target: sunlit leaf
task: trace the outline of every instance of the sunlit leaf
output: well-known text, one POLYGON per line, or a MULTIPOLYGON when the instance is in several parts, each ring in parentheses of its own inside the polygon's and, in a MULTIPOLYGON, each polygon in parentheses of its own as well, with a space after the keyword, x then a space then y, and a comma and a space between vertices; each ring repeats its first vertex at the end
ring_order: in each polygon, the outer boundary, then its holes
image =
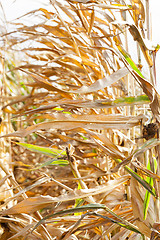
POLYGON ((83 86, 77 91, 74 92, 78 93, 86 93, 95 92, 101 89, 103 89, 119 80, 123 77, 127 75, 129 72, 127 68, 122 68, 118 70, 107 77, 106 77, 102 79, 97 80, 96 82, 89 86, 83 86))

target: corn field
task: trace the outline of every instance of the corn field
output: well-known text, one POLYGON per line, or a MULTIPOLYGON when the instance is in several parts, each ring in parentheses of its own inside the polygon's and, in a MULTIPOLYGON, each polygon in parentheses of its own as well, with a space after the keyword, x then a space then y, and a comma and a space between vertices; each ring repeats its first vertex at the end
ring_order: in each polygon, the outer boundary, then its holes
POLYGON ((1 149, 0 168, 0 239, 51 240, 81 240, 85 239, 104 240, 160 239, 160 150, 159 146, 160 98, 156 89, 156 69, 155 60, 159 45, 153 46, 151 39, 151 29, 149 8, 149 0, 50 0, 49 7, 34 10, 7 24, 8 28, 1 28, 0 68, 1 78, 1 130, 0 145, 1 149))

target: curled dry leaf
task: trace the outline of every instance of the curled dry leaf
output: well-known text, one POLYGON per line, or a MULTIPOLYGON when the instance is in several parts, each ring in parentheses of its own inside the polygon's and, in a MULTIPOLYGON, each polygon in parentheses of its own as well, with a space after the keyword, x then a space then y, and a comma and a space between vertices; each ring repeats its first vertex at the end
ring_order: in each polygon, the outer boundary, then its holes
POLYGON ((109 86, 114 83, 121 79, 121 78, 126 76, 129 72, 127 68, 123 67, 125 68, 122 68, 118 70, 110 75, 102 79, 100 79, 95 82, 89 86, 83 86, 77 91, 73 91, 76 93, 89 93, 98 91, 98 90, 106 88, 108 86, 109 86))
POLYGON ((68 92, 63 90, 60 87, 59 89, 57 84, 57 86, 52 85, 48 80, 50 80, 46 78, 48 77, 43 78, 45 77, 39 76, 40 75, 33 73, 29 73, 31 72, 21 69, 19 69, 26 73, 34 79, 37 84, 38 82, 38 87, 44 88, 48 90, 49 91, 54 91, 58 92, 63 96, 67 98, 70 98, 71 100, 71 97, 68 92))
POLYGON ((107 154, 108 155, 114 159, 114 158, 121 159, 125 159, 125 156, 123 154, 113 142, 108 138, 107 137, 105 134, 101 134, 85 129, 86 132, 91 136, 92 136, 92 137, 99 147, 100 146, 107 154))
POLYGON ((150 107, 151 105, 151 109, 153 113, 153 114, 158 121, 159 123, 160 121, 160 116, 159 118, 160 112, 160 96, 154 86, 145 79, 138 74, 137 72, 133 71, 137 78, 137 80, 142 88, 144 92, 149 98, 151 100, 150 107))

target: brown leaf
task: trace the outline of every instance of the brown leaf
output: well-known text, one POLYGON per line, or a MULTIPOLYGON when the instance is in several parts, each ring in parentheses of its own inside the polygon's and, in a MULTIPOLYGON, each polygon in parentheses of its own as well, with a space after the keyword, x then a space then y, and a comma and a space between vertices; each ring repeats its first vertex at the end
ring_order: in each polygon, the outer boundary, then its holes
POLYGON ((137 80, 142 88, 144 92, 149 98, 151 101, 151 105, 150 103, 151 109, 155 117, 158 121, 159 123, 160 121, 160 96, 152 84, 147 81, 147 80, 143 78, 137 73, 133 70, 134 75, 136 75, 137 79, 137 80))
POLYGON ((66 130, 79 128, 94 129, 128 129, 137 125, 139 125, 142 119, 144 120, 147 119, 144 115, 135 116, 131 116, 113 115, 73 115, 73 117, 67 114, 57 114, 59 117, 53 117, 56 119, 53 121, 40 123, 12 133, 2 136, 0 137, 24 137, 36 131, 46 129, 44 130, 51 129, 61 129, 66 130))
POLYGON ((39 74, 32 73, 23 69, 19 69, 26 73, 30 76, 35 80, 39 87, 47 89, 49 91, 54 91, 58 92, 64 97, 72 99, 72 98, 69 94, 69 93, 65 91, 60 89, 60 88, 54 86, 50 83, 46 77, 45 78, 41 76, 37 75, 39 74))
POLYGON ((156 222, 156 224, 155 222, 152 228, 151 236, 150 240, 160 240, 160 223, 156 222))
POLYGON ((111 85, 122 78, 122 77, 126 76, 129 72, 129 71, 126 67, 122 68, 113 73, 107 77, 106 77, 102 79, 97 80, 97 81, 89 86, 83 86, 78 90, 74 92, 81 93, 89 93, 98 91, 98 90, 106 88, 106 87, 111 85))
POLYGON ((154 223, 155 219, 154 209, 153 204, 153 198, 150 202, 150 207, 148 213, 147 218, 145 221, 143 218, 143 206, 144 202, 145 190, 141 188, 140 187, 136 180, 132 177, 131 178, 131 199, 133 211, 134 218, 136 219, 136 224, 139 228, 142 233, 146 235, 144 236, 150 237, 151 232, 150 227, 154 223))
POLYGON ((15 205, 9 209, 0 212, 1 215, 11 215, 23 213, 29 214, 39 210, 40 209, 44 208, 51 204, 55 202, 64 202, 77 199, 78 198, 84 198, 106 192, 108 191, 109 192, 130 179, 130 175, 125 175, 123 176, 109 181, 105 184, 89 189, 81 189, 75 190, 75 191, 68 194, 63 195, 65 194, 58 196, 60 197, 43 196, 31 197, 24 200, 15 205))
POLYGON ((28 198, 20 202, 9 209, 3 211, 2 210, 0 214, 3 215, 13 214, 28 213, 32 213, 38 210, 43 208, 52 203, 54 198, 50 196, 37 196, 39 197, 34 197, 28 198))
POLYGON ((108 138, 107 137, 105 134, 101 134, 85 129, 89 135, 91 135, 97 144, 104 150, 105 150, 106 153, 113 158, 121 159, 125 159, 125 157, 115 144, 108 138))

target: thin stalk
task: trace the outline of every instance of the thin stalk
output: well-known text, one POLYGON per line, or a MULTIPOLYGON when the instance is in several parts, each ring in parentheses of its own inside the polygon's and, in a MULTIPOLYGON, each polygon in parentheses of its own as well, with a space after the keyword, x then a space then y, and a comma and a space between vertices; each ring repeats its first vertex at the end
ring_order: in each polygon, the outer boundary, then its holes
POLYGON ((146 28, 147 34, 147 38, 149 41, 151 37, 150 34, 150 9, 149 0, 146 0, 146 5, 145 3, 146 7, 146 28))

